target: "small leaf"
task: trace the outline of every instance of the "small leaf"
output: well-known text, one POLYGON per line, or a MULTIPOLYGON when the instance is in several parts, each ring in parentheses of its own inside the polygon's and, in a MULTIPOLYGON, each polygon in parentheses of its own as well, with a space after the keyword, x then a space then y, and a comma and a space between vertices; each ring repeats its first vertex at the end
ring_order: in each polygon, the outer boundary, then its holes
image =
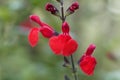
POLYGON ((64 56, 64 62, 63 67, 70 67, 70 63, 68 59, 66 59, 68 58, 64 56))
POLYGON ((66 74, 64 77, 65 80, 70 80, 68 76, 66 74))
POLYGON ((77 49, 78 48, 78 44, 75 40, 71 39, 65 44, 63 51, 63 55, 65 56, 69 56, 73 54, 77 49))
POLYGON ((66 58, 68 57, 64 57, 64 62, 66 63, 70 63, 68 59, 66 58))

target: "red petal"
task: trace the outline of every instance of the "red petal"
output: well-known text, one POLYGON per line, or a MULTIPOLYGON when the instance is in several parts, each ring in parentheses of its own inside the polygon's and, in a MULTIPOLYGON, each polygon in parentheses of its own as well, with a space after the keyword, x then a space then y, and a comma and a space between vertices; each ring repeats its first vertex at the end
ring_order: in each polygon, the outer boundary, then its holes
POLYGON ((49 43, 50 47, 55 54, 61 54, 61 53, 63 50, 65 43, 70 39, 72 38, 68 35, 69 36, 61 34, 59 36, 55 36, 50 38, 49 43))
POLYGON ((63 51, 63 55, 65 56, 69 56, 74 53, 77 49, 78 45, 76 41, 72 39, 70 39, 65 45, 63 51))
POLYGON ((84 73, 88 75, 92 75, 94 72, 95 67, 97 63, 95 58, 90 56, 84 56, 82 60, 81 59, 79 66, 80 64, 80 67, 84 73))
POLYGON ((43 26, 43 27, 47 27, 51 29, 52 30, 53 30, 52 26, 49 25, 44 22, 41 22, 43 26))
POLYGON ((59 37, 59 39, 63 45, 64 44, 66 43, 71 39, 70 35, 68 35, 60 34, 59 37))
POLYGON ((63 44, 61 44, 60 39, 59 41, 58 36, 53 36, 55 37, 50 38, 49 43, 49 45, 53 52, 58 55, 59 53, 60 55, 62 50, 63 44))
POLYGON ((38 39, 39 33, 38 35, 39 29, 37 28, 32 28, 28 36, 28 38, 29 42, 32 47, 36 46, 36 44, 38 43, 39 37, 38 39))
POLYGON ((34 15, 30 15, 30 19, 37 23, 41 26, 43 26, 43 25, 39 17, 40 16, 34 15))
POLYGON ((41 27, 40 31, 44 37, 49 38, 53 36, 54 34, 54 30, 53 30, 50 28, 46 26, 42 27, 41 27))

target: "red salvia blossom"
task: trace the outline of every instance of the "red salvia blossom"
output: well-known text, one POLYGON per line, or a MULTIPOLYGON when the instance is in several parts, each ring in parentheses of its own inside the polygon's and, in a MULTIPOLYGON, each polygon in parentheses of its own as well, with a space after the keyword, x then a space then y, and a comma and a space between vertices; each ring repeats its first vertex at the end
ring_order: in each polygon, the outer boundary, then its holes
POLYGON ((74 39, 73 40, 69 34, 69 24, 68 26, 67 22, 64 22, 62 25, 62 31, 63 33, 58 36, 51 37, 49 41, 50 48, 51 48, 53 52, 57 55, 69 56, 73 54, 77 49, 78 45, 76 41, 74 39))
POLYGON ((40 27, 38 28, 32 28, 29 34, 28 38, 29 42, 32 47, 36 46, 36 45, 38 41, 38 35, 40 31, 41 33, 44 37, 48 38, 52 37, 55 33, 55 32, 52 27, 45 23, 41 21, 39 17, 36 15, 31 15, 30 18, 32 20, 40 25, 40 27))
POLYGON ((86 51, 81 58, 79 62, 79 65, 81 69, 85 74, 89 75, 93 75, 95 67, 97 63, 96 59, 94 59, 96 58, 92 56, 92 54, 96 47, 94 44, 93 44, 89 45, 89 46, 86 51))
POLYGON ((30 18, 32 20, 40 25, 39 30, 42 34, 44 37, 49 38, 53 36, 55 32, 53 28, 47 24, 41 21, 39 17, 40 16, 35 15, 31 15, 30 18))

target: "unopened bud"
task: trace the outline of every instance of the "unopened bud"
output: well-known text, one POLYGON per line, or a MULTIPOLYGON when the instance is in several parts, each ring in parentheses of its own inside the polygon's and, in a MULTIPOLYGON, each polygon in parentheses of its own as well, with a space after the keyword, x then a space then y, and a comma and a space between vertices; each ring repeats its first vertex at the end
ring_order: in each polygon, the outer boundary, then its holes
POLYGON ((66 12, 66 16, 70 15, 70 14, 74 13, 75 10, 79 9, 79 4, 76 0, 76 2, 72 3, 72 5, 68 8, 66 12))
POLYGON ((94 44, 90 44, 85 53, 87 55, 92 55, 92 54, 94 51, 96 47, 94 44))
POLYGON ((69 26, 67 22, 64 22, 62 25, 62 32, 65 33, 69 33, 69 26))
POLYGON ((50 12, 51 12, 51 14, 58 16, 59 16, 59 12, 57 8, 53 5, 51 3, 47 3, 45 7, 46 10, 50 12))

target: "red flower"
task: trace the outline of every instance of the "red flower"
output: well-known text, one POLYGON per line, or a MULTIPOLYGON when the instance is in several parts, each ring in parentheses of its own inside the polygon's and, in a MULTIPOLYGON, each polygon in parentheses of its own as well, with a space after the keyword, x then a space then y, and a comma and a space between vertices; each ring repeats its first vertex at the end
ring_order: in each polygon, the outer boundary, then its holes
POLYGON ((77 49, 78 45, 76 41, 74 39, 73 40, 69 34, 69 26, 65 21, 62 26, 62 28, 63 34, 58 35, 60 36, 55 36, 50 38, 49 43, 50 47, 54 53, 58 55, 69 56, 73 54, 77 49))
POLYGON ((36 45, 38 41, 38 35, 40 31, 41 33, 44 37, 49 38, 53 36, 54 34, 55 36, 55 32, 52 27, 45 23, 41 21, 39 17, 36 15, 31 15, 30 18, 32 20, 40 25, 40 27, 38 28, 32 28, 29 34, 28 38, 29 42, 32 47, 36 46, 36 45))
POLYGON ((31 15, 30 18, 32 20, 40 25, 39 31, 41 32, 44 37, 49 38, 53 36, 55 32, 53 28, 47 24, 41 21, 39 17, 40 16, 35 15, 31 15))
POLYGON ((96 47, 94 44, 91 44, 87 49, 87 50, 81 58, 79 62, 79 65, 81 69, 85 74, 89 75, 93 75, 95 67, 97 63, 96 59, 94 58, 96 57, 91 56, 93 52, 96 47))

